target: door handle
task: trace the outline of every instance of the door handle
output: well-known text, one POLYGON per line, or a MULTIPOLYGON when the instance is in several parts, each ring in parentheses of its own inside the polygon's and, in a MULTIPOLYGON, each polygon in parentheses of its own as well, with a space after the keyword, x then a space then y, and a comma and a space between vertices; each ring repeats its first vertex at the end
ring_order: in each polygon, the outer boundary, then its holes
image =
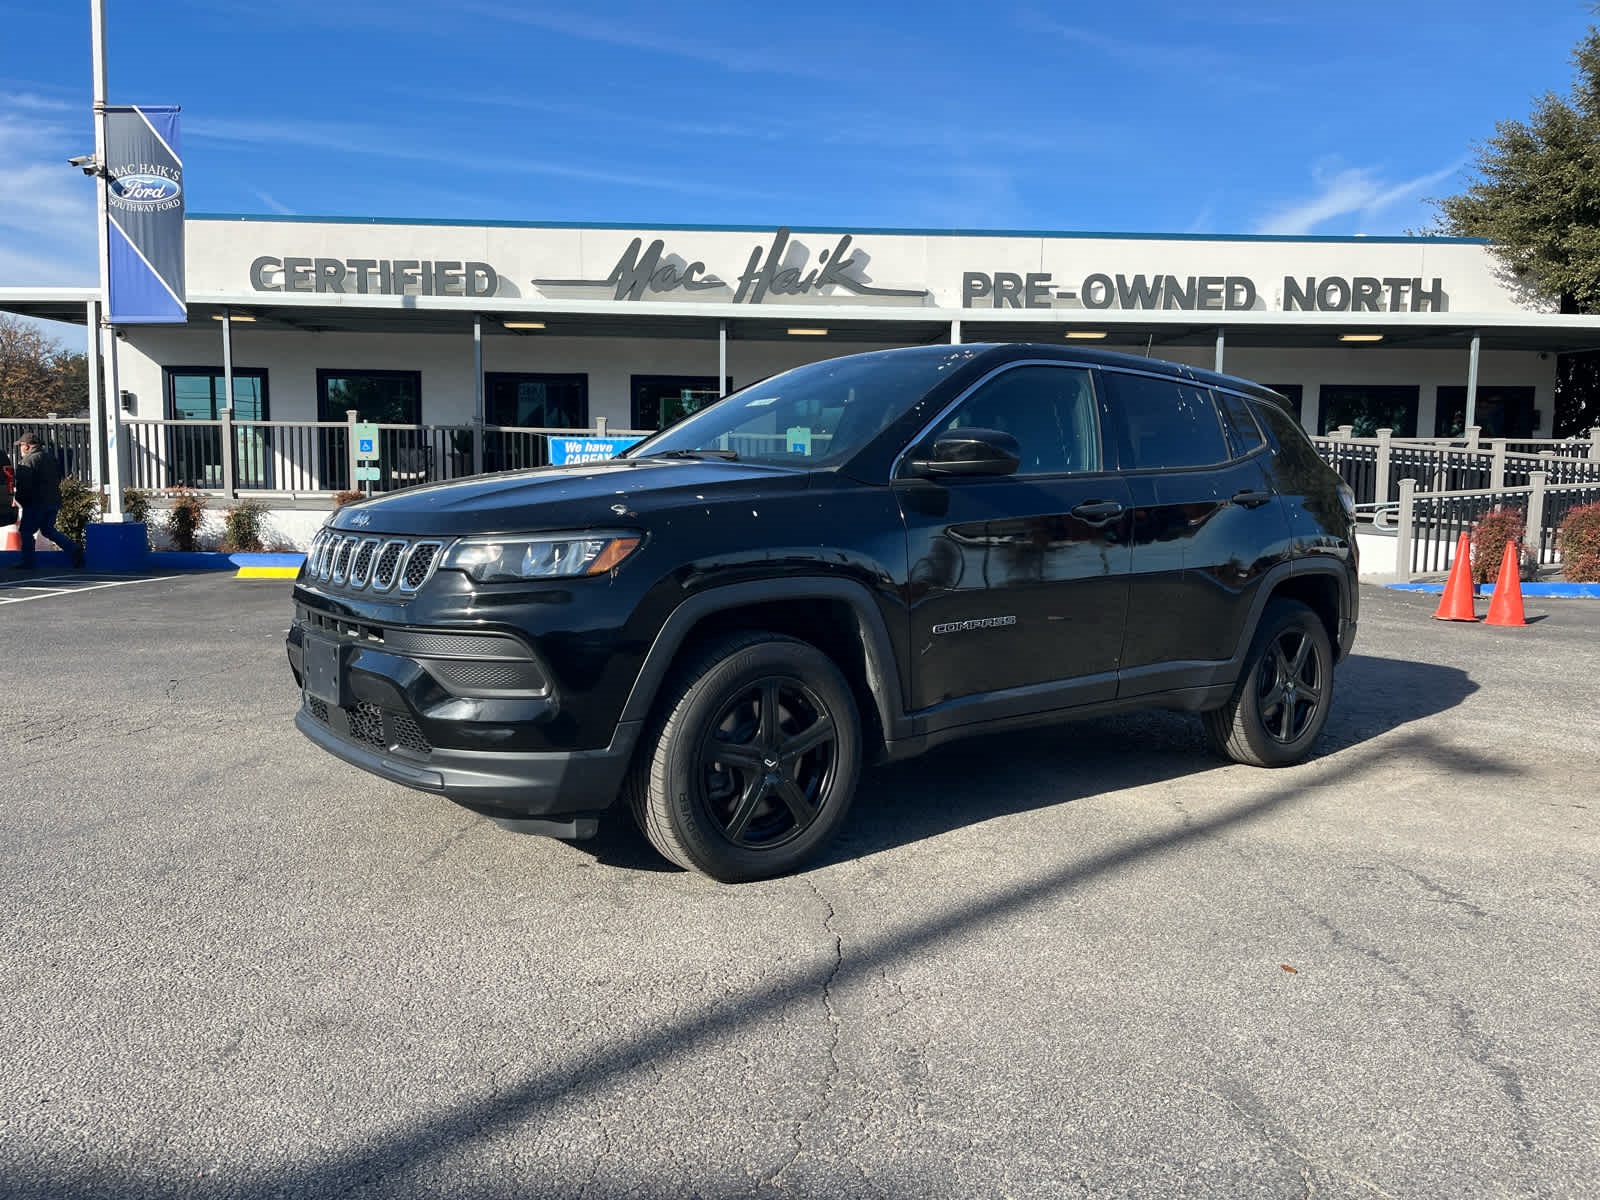
POLYGON ((1244 489, 1235 493, 1232 498, 1232 502, 1244 508, 1254 508, 1266 504, 1272 499, 1273 495, 1270 491, 1251 489, 1244 489))
POLYGON ((1124 505, 1115 501, 1086 501, 1074 507, 1071 511, 1072 515, 1091 523, 1102 523, 1121 516, 1126 510, 1124 505))

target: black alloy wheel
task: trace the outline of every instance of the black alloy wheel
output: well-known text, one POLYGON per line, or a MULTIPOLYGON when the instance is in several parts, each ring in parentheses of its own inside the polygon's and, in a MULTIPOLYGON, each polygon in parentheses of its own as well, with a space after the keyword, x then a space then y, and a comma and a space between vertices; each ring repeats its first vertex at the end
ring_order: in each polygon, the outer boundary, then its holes
POLYGON ((1321 677, 1322 664, 1309 633, 1299 628, 1289 628, 1277 636, 1255 671, 1256 705, 1264 729, 1277 743, 1288 746, 1296 743, 1321 712, 1324 699, 1324 682, 1321 677))
POLYGON ((656 737, 643 747, 627 784, 627 798, 639 826, 658 851, 674 862, 728 883, 767 878, 794 870, 828 842, 846 817, 859 771, 861 733, 853 693, 841 672, 820 649, 796 638, 749 631, 713 642, 687 664, 668 694, 656 737))
POLYGON ((779 676, 762 679, 731 699, 711 723, 700 749, 700 801, 723 836, 733 845, 757 850, 775 848, 803 834, 817 819, 829 793, 837 762, 837 731, 824 703, 800 679, 779 676))
POLYGON ((1240 679, 1228 704, 1203 716, 1208 739, 1216 752, 1237 762, 1263 766, 1285 766, 1304 760, 1328 720, 1332 694, 1333 652, 1327 629, 1313 611, 1298 601, 1276 599, 1267 604, 1240 679))

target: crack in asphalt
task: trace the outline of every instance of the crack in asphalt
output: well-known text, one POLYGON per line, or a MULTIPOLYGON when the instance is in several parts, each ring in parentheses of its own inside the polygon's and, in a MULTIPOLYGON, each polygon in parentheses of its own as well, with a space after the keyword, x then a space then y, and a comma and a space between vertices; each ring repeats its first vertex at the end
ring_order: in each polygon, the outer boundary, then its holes
POLYGON ((1255 1129, 1262 1141, 1276 1152, 1280 1150, 1303 1164, 1301 1175, 1307 1189, 1305 1194, 1308 1198, 1315 1191, 1309 1176, 1309 1168, 1316 1168, 1360 1186, 1374 1195, 1394 1200, 1393 1196, 1368 1179, 1318 1158, 1302 1150, 1270 1127, 1271 1121, 1267 1115, 1221 1092, 1196 1084, 1182 1084, 1184 1088, 1218 1100, 1244 1117, 1255 1129))
POLYGON ((777 1169, 757 1182, 756 1189, 782 1186, 782 1178, 807 1149, 806 1127, 828 1110, 831 1097, 840 1075, 838 1052, 841 1039, 842 1023, 834 998, 834 986, 843 966, 842 939, 834 925, 838 915, 832 904, 810 880, 807 885, 825 910, 822 927, 832 940, 832 961, 825 976, 820 981, 820 991, 828 1021, 829 1036, 826 1048, 826 1065, 817 1102, 797 1120, 791 1135, 794 1149, 777 1169))

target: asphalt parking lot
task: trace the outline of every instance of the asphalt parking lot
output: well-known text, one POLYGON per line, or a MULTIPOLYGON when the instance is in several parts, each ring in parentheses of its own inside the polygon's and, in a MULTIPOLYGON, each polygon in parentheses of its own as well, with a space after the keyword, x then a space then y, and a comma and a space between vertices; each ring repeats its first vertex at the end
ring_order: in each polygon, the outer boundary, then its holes
POLYGON ((1361 638, 1338 677, 1336 711, 1313 762, 1275 772, 1208 759, 1196 718, 1154 713, 974 741, 866 774, 846 834, 820 866, 792 878, 731 888, 665 867, 620 818, 588 844, 519 837, 442 801, 373 779, 317 751, 291 728, 297 697, 281 654, 289 584, 195 575, 127 582, 86 576, 22 592, 0 577, 5 831, 0 879, 0 1194, 9 1197, 889 1197, 1588 1197, 1600 1176, 1600 1009, 1596 996, 1600 863, 1600 602, 1529 600, 1530 627, 1511 630, 1431 622, 1436 598, 1364 588, 1361 638))

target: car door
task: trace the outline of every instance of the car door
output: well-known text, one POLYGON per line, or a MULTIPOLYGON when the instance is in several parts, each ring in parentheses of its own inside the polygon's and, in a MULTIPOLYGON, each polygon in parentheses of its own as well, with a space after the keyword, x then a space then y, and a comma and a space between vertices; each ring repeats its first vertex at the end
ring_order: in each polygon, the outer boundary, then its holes
POLYGON ((1211 682, 1210 673, 1235 653, 1255 587, 1288 549, 1285 519, 1263 470, 1264 442, 1254 424, 1238 432, 1225 420, 1213 391, 1192 381, 1108 370, 1104 377, 1116 420, 1117 448, 1134 501, 1129 609, 1120 698, 1211 682))
POLYGON ((911 623, 911 691, 914 710, 967 700, 953 720, 982 720, 1113 696, 1124 628, 1129 564, 1130 496, 1118 473, 1107 469, 1100 408, 1091 370, 1062 364, 1022 363, 1009 365, 982 381, 937 419, 918 442, 926 444, 943 432, 974 427, 1004 430, 1016 437, 1022 459, 1015 474, 998 477, 912 478, 902 465, 895 486, 909 544, 908 606, 911 623))

